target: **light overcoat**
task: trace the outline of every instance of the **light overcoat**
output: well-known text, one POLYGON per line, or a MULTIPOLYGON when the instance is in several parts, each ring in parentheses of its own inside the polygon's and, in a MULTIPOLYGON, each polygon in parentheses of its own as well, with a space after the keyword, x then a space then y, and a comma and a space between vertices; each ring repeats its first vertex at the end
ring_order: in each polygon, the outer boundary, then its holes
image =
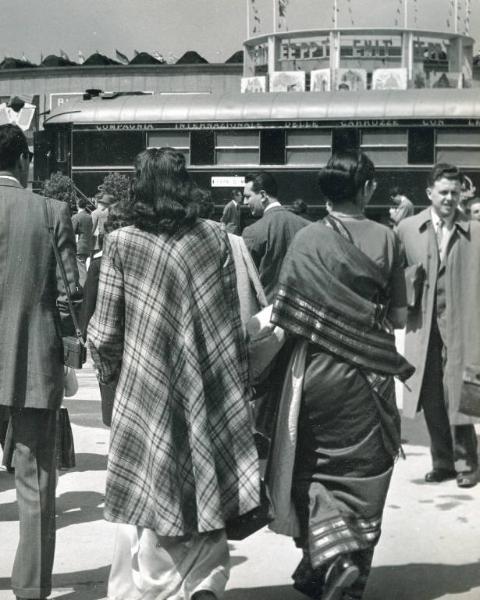
MULTIPOLYGON (((60 317, 56 302, 66 303, 65 291, 60 272, 56 266, 55 257, 44 215, 43 198, 25 189, 15 180, 1 177, 0 183, 0 405, 46 409, 58 409, 63 397, 63 354, 60 330, 60 317)), ((75 242, 68 204, 56 200, 46 199, 58 248, 64 264, 71 292, 77 294, 78 276, 75 254, 75 242)))
MULTIPOLYGON (((468 305, 471 300, 464 292, 473 269, 479 267, 472 262, 472 248, 480 243, 480 223, 472 223, 462 213, 457 212, 453 231, 447 250, 445 278, 446 308, 446 335, 447 359, 444 375, 444 387, 451 425, 468 424, 476 421, 458 412, 464 366, 472 338, 469 334, 471 324, 465 316, 469 314, 468 305)), ((431 220, 431 209, 429 207, 418 214, 402 221, 398 227, 398 233, 405 249, 407 266, 421 264, 425 270, 425 279, 420 303, 416 309, 409 310, 405 340, 405 358, 416 367, 415 374, 405 383, 403 406, 403 414, 413 419, 419 409, 420 395, 425 373, 425 368, 435 302, 437 276, 439 265, 439 257, 434 229, 431 220)))

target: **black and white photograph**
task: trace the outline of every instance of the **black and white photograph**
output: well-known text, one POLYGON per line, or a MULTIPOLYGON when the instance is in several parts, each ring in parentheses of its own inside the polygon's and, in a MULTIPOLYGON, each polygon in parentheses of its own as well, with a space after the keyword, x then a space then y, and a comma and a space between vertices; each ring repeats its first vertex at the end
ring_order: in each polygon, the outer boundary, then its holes
POLYGON ((4 0, 0 0, 0 544, 0 600, 480 600, 480 0, 4 0))

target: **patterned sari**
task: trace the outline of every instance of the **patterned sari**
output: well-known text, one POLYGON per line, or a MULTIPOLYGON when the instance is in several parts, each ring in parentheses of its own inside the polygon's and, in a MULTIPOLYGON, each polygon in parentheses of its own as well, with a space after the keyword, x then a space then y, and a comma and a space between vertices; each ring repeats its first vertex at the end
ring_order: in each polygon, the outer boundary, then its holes
POLYGON ((378 265, 354 245, 346 232, 334 222, 312 224, 297 235, 284 262, 280 279, 280 288, 274 304, 272 321, 300 339, 307 340, 307 345, 291 493, 299 525, 298 545, 302 547, 304 556, 294 575, 295 587, 312 598, 322 598, 327 569, 338 556, 347 554, 360 569, 360 577, 349 592, 351 598, 360 598, 366 583, 375 544, 379 539, 383 509, 395 459, 400 449, 400 420, 396 406, 393 375, 405 381, 414 370, 395 349, 394 336, 385 327, 389 298, 388 282, 378 265))

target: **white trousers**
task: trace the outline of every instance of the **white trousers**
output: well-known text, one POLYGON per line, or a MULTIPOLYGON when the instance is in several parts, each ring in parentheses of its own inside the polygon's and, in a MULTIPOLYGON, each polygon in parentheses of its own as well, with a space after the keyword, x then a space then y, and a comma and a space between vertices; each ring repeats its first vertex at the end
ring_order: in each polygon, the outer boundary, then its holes
POLYGON ((228 546, 224 530, 192 535, 188 540, 158 536, 151 530, 125 524, 117 524, 117 529, 111 570, 108 585, 108 600, 190 600, 195 592, 212 591, 219 600, 223 597, 230 570, 230 560, 228 546))

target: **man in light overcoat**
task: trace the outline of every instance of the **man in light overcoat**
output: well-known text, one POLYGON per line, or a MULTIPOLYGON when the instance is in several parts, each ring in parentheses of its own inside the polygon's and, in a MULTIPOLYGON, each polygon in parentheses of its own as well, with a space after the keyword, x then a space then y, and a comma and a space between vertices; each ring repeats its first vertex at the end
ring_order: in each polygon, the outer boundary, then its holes
POLYGON ((12 573, 12 588, 18 599, 44 599, 50 594, 55 544, 55 486, 56 482, 55 441, 56 415, 64 394, 64 373, 61 328, 68 320, 65 289, 55 258, 44 213, 45 202, 54 231, 55 240, 66 271, 70 291, 78 297, 78 274, 75 255, 75 242, 69 210, 66 203, 44 198, 26 190, 30 158, 30 153, 24 133, 15 125, 0 125, 0 405, 0 409, 10 411, 15 448, 14 465, 20 527, 20 535, 12 573), (62 308, 63 320, 57 306, 58 302, 62 308))
POLYGON ((423 409, 430 437, 433 469, 424 476, 427 482, 439 482, 456 477, 458 487, 471 487, 477 483, 477 441, 472 419, 458 412, 464 367, 472 339, 469 334, 470 322, 464 317, 469 314, 467 307, 471 300, 463 293, 473 268, 478 269, 478 264, 473 264, 473 249, 480 245, 480 228, 470 222, 457 208, 460 195, 461 175, 456 166, 438 163, 429 176, 427 192, 431 205, 420 213, 404 220, 398 225, 398 233, 403 243, 408 266, 421 265, 425 274, 422 292, 417 305, 409 310, 405 342, 405 356, 417 369, 405 385, 403 413, 413 419, 419 410, 423 409))

